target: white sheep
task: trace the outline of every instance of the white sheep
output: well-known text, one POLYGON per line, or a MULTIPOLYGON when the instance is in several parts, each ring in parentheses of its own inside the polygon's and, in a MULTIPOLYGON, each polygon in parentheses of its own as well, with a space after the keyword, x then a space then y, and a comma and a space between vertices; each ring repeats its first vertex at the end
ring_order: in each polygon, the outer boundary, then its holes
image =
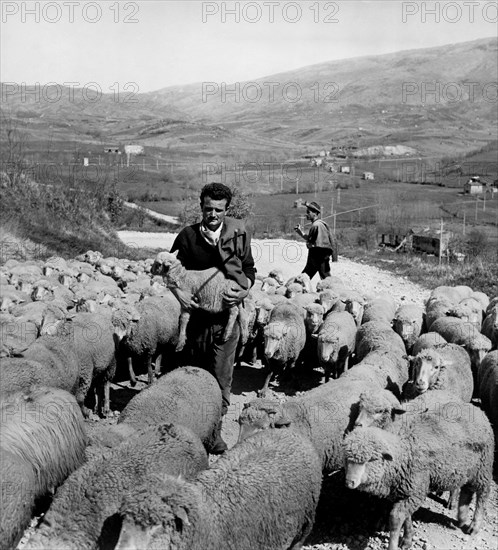
POLYGON ((357 327, 354 319, 350 313, 346 312, 330 312, 324 320, 317 335, 317 350, 319 362, 324 371, 324 381, 327 383, 331 376, 337 378, 348 369, 348 363, 350 355, 354 352, 355 347, 357 327))
POLYGON ((475 377, 479 364, 492 346, 491 341, 485 336, 471 323, 455 317, 448 316, 436 320, 431 327, 431 331, 434 331, 440 334, 450 343, 458 344, 464 347, 470 355, 473 372, 475 377))
POLYGON ((395 315, 397 309, 395 300, 388 294, 380 294, 365 303, 362 321, 363 324, 372 321, 382 322, 390 325, 395 315))
MULTIPOLYGON (((157 255, 151 270, 152 274, 162 275, 168 286, 179 288, 191 294, 197 300, 200 309, 212 313, 219 313, 225 309, 229 309, 229 316, 223 337, 224 341, 228 340, 233 330, 236 321, 238 320, 243 341, 247 341, 247 319, 242 305, 228 307, 224 304, 223 297, 225 291, 236 287, 240 289, 239 285, 234 281, 227 279, 223 273, 217 267, 204 270, 186 270, 177 258, 177 251, 174 253, 162 252, 157 255)), ((180 328, 178 342, 176 349, 178 351, 182 350, 186 343, 186 329, 191 312, 182 308, 180 319, 180 328)))
POLYGON ((263 387, 258 393, 258 397, 265 397, 269 383, 276 369, 281 369, 287 374, 291 374, 291 369, 294 368, 305 345, 306 339, 306 331, 303 317, 299 309, 290 303, 284 303, 276 306, 271 312, 269 322, 264 329, 264 338, 265 346, 264 351, 267 367, 267 374, 263 387))
POLYGON ((420 335, 415 342, 412 348, 411 352, 414 357, 423 350, 429 348, 436 348, 441 345, 442 345, 448 342, 438 333, 436 332, 427 332, 427 333, 420 335))
POLYGON ((401 337, 405 345, 407 351, 411 351, 414 344, 417 339, 421 334, 424 322, 424 312, 422 307, 414 304, 404 304, 398 308, 395 314, 393 322, 393 328, 401 337))
POLYGON ((356 347, 355 362, 361 361, 370 353, 374 351, 392 351, 402 356, 406 354, 406 351, 404 343, 400 336, 393 330, 389 324, 377 321, 369 321, 360 326, 356 335, 356 347))

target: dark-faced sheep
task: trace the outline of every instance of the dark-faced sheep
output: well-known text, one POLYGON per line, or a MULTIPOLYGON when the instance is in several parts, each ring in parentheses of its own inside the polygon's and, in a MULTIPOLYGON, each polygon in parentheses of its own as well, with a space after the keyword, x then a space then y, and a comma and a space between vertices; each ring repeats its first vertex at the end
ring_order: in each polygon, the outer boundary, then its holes
POLYGON ((198 437, 185 427, 171 424, 162 424, 132 435, 129 439, 107 453, 101 458, 88 462, 70 476, 58 491, 41 525, 28 542, 24 549, 81 550, 98 547, 114 547, 117 539, 112 540, 116 517, 127 492, 134 492, 147 476, 154 474, 182 475, 188 479, 200 471, 208 467, 207 455, 198 437))
POLYGON ((389 550, 397 550, 400 533, 404 526, 404 536, 401 544, 403 548, 410 548, 413 536, 412 514, 421 506, 429 492, 450 491, 461 489, 458 511, 458 521, 461 528, 469 534, 477 533, 481 525, 485 504, 489 495, 492 476, 494 439, 491 427, 483 412, 469 403, 459 417, 448 420, 432 414, 412 415, 409 421, 405 421, 397 434, 374 427, 356 429, 346 436, 344 443, 346 462, 346 487, 390 499, 394 503, 390 516, 390 531, 389 550), (469 505, 475 492, 477 499, 473 520, 469 522, 469 505))
POLYGON ((494 427, 496 433, 498 434, 498 351, 492 351, 486 355, 479 367, 478 376, 478 388, 481 401, 481 405, 494 427))
POLYGON ((286 429, 275 434, 265 433, 258 434, 231 449, 211 469, 201 472, 192 482, 165 476, 161 479, 152 477, 132 494, 128 494, 121 510, 123 522, 117 549, 134 548, 146 549, 174 547, 178 550, 253 550, 267 548, 283 550, 300 548, 312 528, 321 486, 321 471, 319 458, 310 442, 305 437, 286 429))
POLYGON ((0 550, 7 550, 15 547, 23 531, 27 527, 36 498, 41 497, 61 484, 69 474, 82 465, 85 459, 85 449, 87 441, 82 414, 73 396, 60 389, 38 387, 25 392, 11 394, 0 401, 1 425, 1 448, 2 466, 1 470, 2 504, 2 512, 0 520, 0 550))
POLYGON ((442 390, 453 394, 466 402, 470 402, 473 394, 474 385, 469 354, 461 346, 454 344, 446 344, 435 349, 426 349, 419 353, 412 361, 412 375, 407 396, 411 396, 412 391, 415 396, 431 390, 442 390))
POLYGON ((423 350, 431 348, 436 348, 447 343, 447 342, 439 333, 435 332, 427 332, 427 333, 420 335, 415 342, 412 348, 411 352, 414 357, 423 350))

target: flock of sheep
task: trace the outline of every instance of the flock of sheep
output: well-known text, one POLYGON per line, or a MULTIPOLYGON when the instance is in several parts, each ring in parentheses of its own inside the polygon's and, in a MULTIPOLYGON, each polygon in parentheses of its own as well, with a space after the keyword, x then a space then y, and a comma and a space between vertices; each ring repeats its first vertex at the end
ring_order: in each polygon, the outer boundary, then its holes
MULTIPOLYGON (((1 493, 0 550, 15 548, 43 496, 54 493, 42 523, 27 542, 25 549, 138 549, 239 550, 300 548, 312 529, 324 476, 343 469, 346 486, 391 500, 389 550, 411 546, 413 535, 412 515, 430 493, 450 492, 448 507, 456 506, 459 525, 467 534, 478 532, 490 490, 495 449, 493 431, 498 432, 498 301, 464 286, 435 288, 424 308, 411 304, 398 306, 388 293, 366 298, 334 276, 319 282, 314 292, 306 274, 285 282, 278 270, 257 281, 243 307, 235 307, 231 319, 240 325, 238 361, 263 361, 267 377, 256 398, 245 406, 239 418, 239 442, 209 467, 208 452, 221 417, 221 391, 213 376, 199 367, 186 366, 161 375, 161 356, 168 345, 182 349, 188 316, 169 289, 175 258, 163 253, 154 260, 130 262, 90 251, 73 261, 60 258, 20 263, 10 259, 0 269, 0 323, 1 493), (110 414, 109 387, 120 364, 134 386, 137 368, 147 370, 149 385, 129 401, 115 425, 101 425, 90 438, 85 429, 85 416, 110 414), (323 373, 323 384, 281 402, 265 398, 273 376, 298 382, 319 368, 323 373), (475 513, 470 518, 469 505, 476 495, 475 513), (480 398, 480 407, 470 402, 480 398)), ((195 293, 201 307, 214 312, 223 306, 219 298, 225 279, 187 271, 174 282, 195 293)))

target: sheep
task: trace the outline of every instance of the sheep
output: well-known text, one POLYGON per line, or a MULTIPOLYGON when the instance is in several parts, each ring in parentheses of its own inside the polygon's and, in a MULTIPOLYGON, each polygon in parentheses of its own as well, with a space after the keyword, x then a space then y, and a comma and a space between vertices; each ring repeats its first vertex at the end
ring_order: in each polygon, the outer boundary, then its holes
POLYGON ((318 302, 324 307, 325 315, 332 310, 332 309, 337 302, 340 301, 339 293, 338 293, 331 289, 326 289, 319 292, 318 302))
POLYGON ((493 308, 489 309, 483 322, 481 331, 483 335, 489 338, 492 344, 492 349, 498 349, 498 306, 495 305, 493 308))
POLYGON ((490 302, 490 300, 488 296, 483 292, 479 291, 475 291, 471 294, 470 298, 472 298, 478 301, 481 305, 483 312, 485 312, 490 302))
POLYGON ((304 293, 304 287, 300 284, 296 282, 294 282, 287 285, 286 286, 285 298, 292 299, 299 295, 304 293))
POLYGON ((479 366, 478 377, 478 382, 479 394, 481 401, 481 408, 485 411, 494 427, 495 433, 498 433, 498 351, 495 350, 487 354, 479 366))
POLYGON ((390 325, 382 322, 374 321, 370 321, 361 325, 358 330, 356 336, 356 362, 363 360, 371 351, 381 350, 392 351, 402 355, 406 354, 405 346, 401 337, 392 329, 390 325))
POLYGON ((471 288, 463 285, 453 287, 447 286, 440 286, 435 288, 431 293, 429 299, 442 299, 456 304, 462 300, 467 298, 471 296, 473 292, 471 288))
POLYGON ((283 285, 284 284, 284 280, 283 275, 281 270, 277 269, 274 269, 269 272, 268 277, 270 277, 276 280, 279 285, 283 285))
POLYGON ((276 305, 270 315, 269 323, 264 327, 264 353, 267 366, 266 369, 267 372, 265 381, 262 388, 258 393, 258 397, 264 397, 268 388, 269 383, 276 369, 280 368, 288 374, 295 366, 304 347, 306 340, 306 331, 303 318, 298 308, 289 303, 276 305))
POLYGON ((438 319, 447 316, 452 308, 455 307, 456 303, 448 301, 447 299, 429 299, 426 304, 426 327, 428 331, 432 331, 432 324, 438 319))
POLYGON ((396 333, 400 335, 405 345, 407 351, 410 352, 415 342, 422 332, 424 320, 423 318, 424 314, 422 307, 412 304, 405 304, 398 308, 395 314, 393 322, 393 328, 396 333))
MULTIPOLYGON (((216 268, 198 271, 185 269, 177 258, 178 250, 174 253, 162 252, 157 255, 151 271, 155 275, 161 275, 169 287, 180 288, 195 297, 201 309, 213 313, 219 313, 225 309, 229 309, 229 316, 224 335, 224 341, 228 340, 233 330, 235 322, 238 318, 243 341, 247 341, 247 331, 244 336, 243 326, 247 326, 247 321, 244 321, 244 311, 241 304, 227 308, 223 301, 224 291, 240 286, 234 281, 225 278, 223 272, 216 268)), ((190 316, 190 312, 182 308, 180 316, 180 326, 178 342, 175 351, 181 351, 186 344, 186 328, 190 316)))
POLYGON ((465 407, 465 402, 452 393, 436 389, 419 395, 412 400, 400 402, 393 393, 385 389, 376 390, 361 394, 358 404, 358 415, 354 424, 355 429, 360 427, 364 428, 373 426, 386 430, 396 432, 403 424, 397 421, 402 414, 418 414, 428 412, 450 418, 454 411, 450 411, 452 407, 465 407))
POLYGON ((357 327, 354 319, 350 313, 346 312, 331 312, 327 316, 321 326, 317 336, 317 349, 320 366, 324 369, 324 381, 328 383, 330 376, 337 378, 348 369, 349 356, 354 352, 357 327))
POLYGON ((275 435, 280 431, 273 428, 289 428, 309 438, 315 447, 321 460, 323 474, 330 474, 342 468, 344 461, 342 442, 344 434, 353 421, 353 406, 357 403, 361 393, 371 390, 373 386, 371 381, 350 379, 342 377, 313 389, 298 397, 291 397, 284 403, 263 399, 255 399, 245 405, 239 417, 239 442, 248 438, 259 431, 270 430, 275 435))
POLYGON ((356 428, 375 426, 382 429, 388 429, 392 424, 396 415, 404 414, 406 412, 399 401, 391 391, 383 389, 378 389, 374 392, 364 392, 359 396, 358 409, 358 413, 353 427, 356 428))
POLYGON ((319 293, 324 290, 329 289, 337 291, 346 290, 345 286, 343 282, 339 277, 333 276, 329 276, 324 279, 317 282, 316 289, 319 293))
POLYGON ((27 526, 35 503, 35 499, 42 496, 62 483, 68 475, 83 464, 85 457, 84 451, 87 443, 83 418, 73 396, 60 389, 40 387, 33 387, 29 391, 13 393, 0 401, 1 446, 2 460, 1 476, 2 496, 2 512, 0 520, 0 549, 5 550, 15 547, 23 531, 27 526))
POLYGON ((470 402, 473 394, 474 385, 469 355, 461 346, 449 343, 434 349, 428 349, 421 351, 412 361, 412 378, 409 389, 417 396, 430 390, 443 390, 458 396, 463 402, 470 402))
POLYGON ((213 433, 218 424, 221 417, 221 391, 218 384, 213 376, 203 369, 192 367, 183 367, 174 370, 161 377, 154 385, 148 387, 133 397, 121 413, 118 422, 118 429, 122 422, 138 430, 152 425, 167 422, 182 425, 192 430, 208 448, 212 442, 213 433))
POLYGON ((21 358, 29 361, 28 363, 13 359, 1 368, 2 386, 1 391, 6 392, 25 387, 27 383, 45 384, 64 389, 74 394, 86 417, 90 411, 85 407, 84 402, 93 380, 97 391, 103 393, 100 405, 103 415, 107 414, 109 409, 109 381, 113 377, 115 369, 114 357, 116 338, 127 328, 123 327, 127 322, 125 310, 113 314, 101 314, 79 313, 59 326, 55 335, 45 335, 37 339, 21 354, 21 358))
POLYGON ((4 317, 0 322, 0 344, 2 356, 12 356, 20 353, 36 341, 39 335, 39 328, 35 322, 27 320, 20 320, 14 316, 4 317))
POLYGON ((397 550, 400 532, 404 525, 403 548, 410 548, 413 536, 412 515, 423 503, 428 492, 453 491, 461 488, 458 511, 459 526, 468 534, 476 534, 480 527, 486 501, 489 495, 492 476, 494 438, 489 422, 482 411, 470 404, 466 404, 460 416, 449 421, 437 415, 424 413, 411 416, 395 434, 376 427, 358 428, 347 435, 344 441, 344 451, 346 459, 346 486, 351 489, 358 489, 390 500, 394 503, 390 516, 390 531, 389 550, 397 550), (478 494, 473 520, 469 523, 469 505, 474 493, 478 494))
MULTIPOLYGON (((77 355, 73 345, 74 334, 70 319, 58 327, 57 335, 45 335, 37 339, 32 343, 21 353, 19 358, 13 358, 2 361, 0 372, 1 381, 0 392, 5 393, 23 390, 33 384, 50 386, 62 389, 75 394, 78 387, 80 369, 77 355)), ((79 404, 83 407, 84 396, 79 395, 79 404)))
POLYGON ((269 277, 267 277, 263 279, 262 283, 261 290, 269 294, 274 294, 279 286, 275 278, 269 277))
POLYGON ((370 321, 382 322, 390 325, 391 324, 396 312, 396 304, 393 298, 387 294, 382 294, 366 302, 364 309, 362 323, 364 324, 370 321))
POLYGON ((286 287, 288 287, 292 284, 297 284, 301 285, 303 289, 302 292, 307 293, 311 293, 311 283, 309 275, 305 273, 300 273, 299 275, 291 277, 285 284, 286 287))
POLYGON ((436 332, 428 332, 418 337, 413 346, 411 352, 414 357, 423 350, 429 348, 435 348, 448 342, 438 333, 436 332))
POLYGON ((19 322, 33 322, 37 325, 39 335, 48 334, 54 334, 58 326, 67 316, 67 311, 64 302, 55 300, 52 302, 29 302, 15 307, 12 311, 12 315, 16 317, 19 322))
MULTIPOLYGON (((174 345, 178 343, 179 332, 180 304, 171 292, 163 297, 153 297, 147 298, 137 303, 136 308, 140 318, 132 327, 129 334, 121 342, 120 349, 127 359, 130 379, 132 386, 136 385, 136 378, 133 366, 133 359, 138 359, 146 365, 148 376, 148 383, 152 384, 154 377, 152 362, 153 357, 162 353, 162 348, 169 344, 174 345)), ((155 370, 157 375, 159 375, 161 360, 160 354, 156 359, 155 370)))
POLYGON ((473 324, 454 317, 446 317, 439 319, 433 323, 430 330, 440 334, 450 343, 454 343, 463 346, 470 355, 473 373, 476 375, 479 365, 486 354, 491 348, 491 341, 478 330, 473 324))
POLYGON ((400 354, 397 350, 381 349, 368 353, 362 361, 350 368, 341 378, 353 380, 369 381, 371 389, 378 387, 385 388, 391 391, 395 396, 400 397, 404 386, 409 379, 408 364, 407 356, 400 354))
POLYGON ((473 298, 466 298, 453 307, 448 312, 449 316, 457 317, 465 321, 471 322, 480 332, 483 318, 483 310, 480 302, 473 298))
POLYGON ((279 549, 300 548, 312 529, 321 486, 320 462, 316 452, 306 438, 289 430, 273 434, 261 433, 236 446, 219 459, 215 466, 198 474, 194 480, 188 481, 170 476, 152 476, 134 493, 128 493, 120 513, 123 521, 119 539, 116 549, 133 548, 167 548, 174 547, 178 550, 252 550, 266 548, 279 549))
POLYGON ((364 308, 366 303, 363 297, 358 292, 354 291, 349 291, 341 293, 340 300, 344 305, 346 311, 350 313, 353 317, 358 328, 362 323, 364 312, 364 308))
POLYGON ((112 547, 114 519, 122 506, 126 492, 134 492, 144 479, 151 474, 159 475, 166 474, 175 476, 182 475, 188 479, 209 466, 206 452, 198 437, 185 427, 167 423, 151 427, 140 433, 135 434, 100 458, 88 462, 70 476, 58 491, 40 526, 25 546, 26 550, 44 549, 75 550, 85 550, 98 547, 112 547))

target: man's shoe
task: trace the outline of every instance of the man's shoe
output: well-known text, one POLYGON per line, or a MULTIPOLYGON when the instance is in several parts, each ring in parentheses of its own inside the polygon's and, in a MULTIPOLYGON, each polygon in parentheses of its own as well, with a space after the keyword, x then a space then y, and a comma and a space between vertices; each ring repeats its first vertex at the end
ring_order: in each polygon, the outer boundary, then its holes
POLYGON ((227 445, 223 439, 221 435, 222 427, 222 421, 220 421, 217 426, 214 434, 215 438, 214 442, 210 450, 210 454, 219 455, 224 453, 228 449, 227 445))
POLYGON ((224 453, 228 448, 227 445, 220 435, 217 439, 213 445, 210 450, 210 454, 216 455, 220 455, 224 453))

